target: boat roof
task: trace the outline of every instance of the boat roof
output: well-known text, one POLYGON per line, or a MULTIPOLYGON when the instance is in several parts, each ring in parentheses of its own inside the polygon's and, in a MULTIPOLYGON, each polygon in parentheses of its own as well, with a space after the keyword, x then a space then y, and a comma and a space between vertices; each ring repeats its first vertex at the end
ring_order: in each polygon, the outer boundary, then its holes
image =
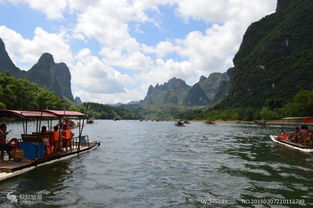
POLYGON ((48 112, 38 111, 26 111, 16 110, 0 109, 0 117, 10 117, 14 116, 14 117, 31 118, 41 117, 50 118, 56 118, 57 116, 53 114, 48 112))
POLYGON ((37 110, 35 111, 45 112, 53 114, 58 117, 79 117, 84 116, 84 114, 80 112, 75 111, 71 111, 57 110, 37 110))
POLYGON ((14 110, 4 109, 0 109, 0 117, 13 117, 32 118, 42 118, 40 117, 48 118, 67 117, 80 117, 84 116, 84 114, 79 112, 73 111, 53 110, 14 110))
POLYGON ((306 117, 288 117, 282 119, 284 120, 302 120, 306 122, 313 122, 313 116, 310 116, 306 117))

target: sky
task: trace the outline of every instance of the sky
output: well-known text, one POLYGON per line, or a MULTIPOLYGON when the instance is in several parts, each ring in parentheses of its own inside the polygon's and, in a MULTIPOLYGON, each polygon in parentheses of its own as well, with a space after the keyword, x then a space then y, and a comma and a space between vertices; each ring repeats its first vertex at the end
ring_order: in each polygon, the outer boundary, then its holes
POLYGON ((122 103, 144 99, 149 86, 163 83, 174 77, 185 80, 187 84, 192 85, 196 83, 202 75, 207 77, 214 72, 224 72, 233 65, 232 59, 240 47, 244 33, 250 24, 275 11, 277 0, 117 0, 111 1, 105 0, 0 0, 0 35, 13 62, 21 69, 28 71, 45 51, 53 55, 56 63, 65 62, 69 68, 72 76, 71 82, 73 95, 80 97, 83 102, 89 101, 107 104, 122 103))

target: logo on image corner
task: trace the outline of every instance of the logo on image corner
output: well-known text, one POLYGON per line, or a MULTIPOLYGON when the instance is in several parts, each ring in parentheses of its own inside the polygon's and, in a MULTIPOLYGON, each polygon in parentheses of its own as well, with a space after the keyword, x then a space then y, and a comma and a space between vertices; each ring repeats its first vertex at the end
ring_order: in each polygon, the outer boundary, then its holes
POLYGON ((7 195, 7 199, 10 200, 10 203, 18 203, 18 201, 17 196, 12 194, 14 192, 9 192, 7 195))

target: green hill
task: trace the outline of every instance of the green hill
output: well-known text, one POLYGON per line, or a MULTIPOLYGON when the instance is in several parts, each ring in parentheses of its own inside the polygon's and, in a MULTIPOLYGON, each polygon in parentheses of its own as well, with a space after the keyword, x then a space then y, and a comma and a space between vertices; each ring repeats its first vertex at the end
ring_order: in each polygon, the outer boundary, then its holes
POLYGON ((313 70, 313 0, 279 0, 277 6, 277 10, 274 14, 267 16, 250 26, 243 37, 243 41, 238 52, 234 58, 234 68, 229 71, 231 75, 231 86, 227 97, 217 108, 229 108, 248 107, 261 108, 270 102, 279 101, 279 105, 283 105, 292 100, 293 96, 301 90, 309 90, 313 89, 313 78, 312 74, 313 70))
MULTIPOLYGON (((96 103, 88 102, 83 104, 86 105, 88 104, 89 108, 87 115, 89 117, 93 117, 97 119, 112 119, 117 116, 121 117, 121 119, 133 120, 134 119, 141 119, 141 118, 137 113, 133 112, 120 108, 102 104, 96 103)), ((85 107, 81 106, 81 110, 85 110, 83 108, 85 107)))

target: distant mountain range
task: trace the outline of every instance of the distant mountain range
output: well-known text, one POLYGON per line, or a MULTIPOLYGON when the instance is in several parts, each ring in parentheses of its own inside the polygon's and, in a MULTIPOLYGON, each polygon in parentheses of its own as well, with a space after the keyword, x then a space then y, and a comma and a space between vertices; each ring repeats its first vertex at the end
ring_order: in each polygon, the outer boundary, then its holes
POLYGON ((74 100, 71 89, 71 75, 69 69, 65 63, 55 63, 52 55, 48 53, 42 54, 38 61, 30 70, 26 71, 20 69, 13 63, 8 54, 5 48, 5 44, 0 37, 0 72, 5 73, 9 73, 9 75, 19 78, 23 78, 28 80, 52 91, 58 96, 69 101, 73 102, 74 100))
POLYGON ((198 82, 192 86, 187 85, 183 80, 175 78, 170 79, 169 81, 165 83, 160 85, 158 84, 154 87, 151 85, 148 90, 147 94, 145 98, 141 103, 151 105, 175 104, 188 105, 209 105, 214 104, 218 102, 226 96, 228 89, 230 85, 229 80, 227 73, 213 73, 208 77, 201 76, 198 82))

